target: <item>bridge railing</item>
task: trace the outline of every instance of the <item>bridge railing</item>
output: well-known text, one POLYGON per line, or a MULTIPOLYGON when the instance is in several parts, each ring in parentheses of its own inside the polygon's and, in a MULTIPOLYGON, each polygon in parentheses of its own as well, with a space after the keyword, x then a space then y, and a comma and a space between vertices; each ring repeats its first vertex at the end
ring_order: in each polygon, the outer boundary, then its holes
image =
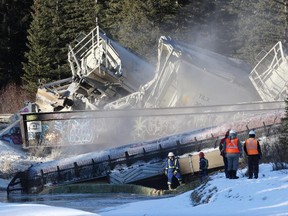
MULTIPOLYGON (((237 131, 246 130, 246 125, 250 128, 254 128, 262 126, 263 120, 268 125, 279 123, 284 114, 285 106, 285 102, 259 102, 257 103, 236 104, 217 106, 197 106, 193 107, 145 109, 119 110, 86 111, 39 113, 32 113, 22 114, 21 125, 23 148, 28 149, 48 147, 49 148, 58 147, 77 148, 78 153, 90 152, 94 150, 99 151, 132 143, 147 142, 147 140, 153 140, 175 134, 181 134, 201 128, 206 128, 204 134, 199 132, 197 136, 204 138, 212 133, 217 136, 231 128, 237 131)), ((185 138, 189 140, 189 136, 185 138)))
MULTIPOLYGON (((84 158, 76 160, 72 163, 54 167, 50 167, 46 170, 31 166, 27 171, 16 174, 8 186, 7 191, 8 195, 13 192, 17 192, 21 191, 25 193, 38 193, 47 188, 57 185, 62 185, 80 182, 90 181, 104 178, 109 183, 110 172, 115 170, 128 169, 131 165, 142 163, 143 167, 147 163, 153 161, 162 161, 166 160, 168 152, 172 151, 179 156, 193 152, 198 152, 206 148, 218 148, 220 137, 211 135, 209 138, 201 140, 194 139, 186 143, 178 139, 170 139, 167 137, 152 141, 144 145, 135 143, 121 147, 108 150, 105 154, 98 158, 91 156, 91 158, 84 158)), ((280 124, 267 125, 263 123, 263 126, 254 129, 256 133, 266 136, 270 136, 279 133, 280 124)), ((238 132, 238 137, 242 140, 246 140, 249 128, 246 130, 238 132)), ((133 177, 131 181, 126 183, 133 183, 133 177)))

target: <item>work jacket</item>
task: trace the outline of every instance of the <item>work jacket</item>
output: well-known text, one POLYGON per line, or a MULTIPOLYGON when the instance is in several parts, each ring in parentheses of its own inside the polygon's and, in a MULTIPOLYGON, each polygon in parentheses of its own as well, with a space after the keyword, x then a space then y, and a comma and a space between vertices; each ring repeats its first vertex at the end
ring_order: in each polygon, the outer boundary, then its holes
POLYGON ((205 157, 201 157, 203 158, 200 158, 199 163, 199 168, 200 172, 202 170, 207 170, 209 165, 208 161, 205 157))
POLYGON ((237 154, 242 152, 240 152, 241 146, 239 146, 239 140, 240 139, 236 138, 230 140, 228 137, 225 141, 225 152, 229 154, 237 154))
POLYGON ((174 158, 176 159, 172 160, 168 159, 166 165, 166 169, 173 170, 179 170, 180 168, 178 159, 174 158))
POLYGON ((245 141, 244 150, 245 152, 248 156, 259 155, 261 159, 262 156, 262 153, 260 145, 258 140, 254 138, 249 138, 245 141))
POLYGON ((253 138, 250 138, 245 141, 245 145, 247 150, 247 154, 250 155, 255 155, 259 154, 258 149, 258 142, 257 140, 253 138))

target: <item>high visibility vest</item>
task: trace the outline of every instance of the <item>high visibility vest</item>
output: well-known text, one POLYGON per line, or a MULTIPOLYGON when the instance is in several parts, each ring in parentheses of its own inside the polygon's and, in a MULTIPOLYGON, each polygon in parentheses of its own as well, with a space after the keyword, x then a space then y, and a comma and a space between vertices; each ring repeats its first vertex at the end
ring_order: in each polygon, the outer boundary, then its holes
POLYGON ((238 147, 238 145, 239 139, 237 138, 231 140, 228 138, 225 140, 226 144, 226 153, 240 153, 240 151, 238 147))
POLYGON ((209 161, 205 158, 201 158, 199 162, 199 165, 200 169, 208 169, 209 163, 209 161), (203 167, 201 167, 201 162, 204 161, 205 162, 205 166, 203 167))
POLYGON ((166 168, 171 169, 179 169, 178 164, 178 163, 177 159, 173 159, 175 160, 173 161, 169 159, 168 158, 168 162, 166 163, 168 163, 168 167, 166 168), (171 163, 172 162, 174 163, 171 163))
POLYGON ((246 147, 246 148, 248 155, 255 155, 259 154, 258 149, 257 140, 253 138, 248 138, 250 139, 247 139, 245 143, 246 147))

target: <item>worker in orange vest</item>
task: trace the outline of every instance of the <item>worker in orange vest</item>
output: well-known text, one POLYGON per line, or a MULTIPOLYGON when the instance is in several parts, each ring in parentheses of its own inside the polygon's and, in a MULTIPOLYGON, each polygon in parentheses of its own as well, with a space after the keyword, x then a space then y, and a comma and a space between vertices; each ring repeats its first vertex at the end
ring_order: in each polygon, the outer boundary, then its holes
POLYGON ((235 131, 231 130, 229 132, 229 137, 227 137, 224 143, 223 147, 224 151, 224 155, 226 156, 228 164, 228 168, 229 178, 232 179, 238 179, 237 172, 239 164, 239 158, 242 158, 242 145, 235 131))
POLYGON ((224 167, 225 173, 226 178, 229 178, 228 167, 228 163, 226 155, 224 153, 224 146, 223 146, 225 141, 229 136, 229 131, 231 130, 229 130, 225 133, 225 137, 224 137, 220 140, 219 147, 220 154, 223 158, 224 167))
POLYGON ((258 140, 256 139, 255 138, 255 133, 253 130, 249 131, 249 138, 245 141, 244 150, 248 158, 248 178, 251 179, 252 179, 254 173, 254 178, 256 179, 258 178, 259 168, 259 159, 261 159, 262 155, 261 148, 258 140))

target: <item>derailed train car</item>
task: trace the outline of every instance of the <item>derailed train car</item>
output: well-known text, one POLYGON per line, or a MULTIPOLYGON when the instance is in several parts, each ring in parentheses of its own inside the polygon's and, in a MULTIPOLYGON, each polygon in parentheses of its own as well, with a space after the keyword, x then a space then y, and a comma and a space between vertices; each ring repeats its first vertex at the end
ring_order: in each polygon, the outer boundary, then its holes
POLYGON ((69 47, 68 57, 72 73, 72 78, 42 85, 38 90, 36 103, 40 106, 42 111, 92 110, 111 109, 161 107, 172 107, 216 105, 240 103, 245 102, 283 100, 286 94, 286 85, 288 78, 285 72, 287 68, 287 62, 280 42, 260 61, 258 66, 253 69, 242 61, 226 57, 216 53, 183 43, 175 41, 168 37, 163 36, 159 39, 158 52, 158 61, 156 68, 110 39, 96 27, 87 35, 82 34, 77 38, 78 44, 69 47), (272 98, 265 98, 261 89, 265 89, 265 94, 275 94, 279 96, 272 98), (281 86, 275 91, 275 84, 281 82, 281 86), (277 78, 274 76, 281 71, 277 78), (277 56, 276 60, 270 57, 277 56))
POLYGON ((245 102, 260 101, 261 99, 258 93, 249 80, 249 66, 244 63, 244 62, 233 59, 193 46, 185 44, 179 42, 175 42, 168 38, 162 37, 159 42, 163 43, 174 44, 174 50, 178 49, 181 54, 178 58, 167 57, 168 64, 160 67, 163 74, 156 86, 161 86, 160 88, 155 86, 159 92, 155 91, 150 98, 157 96, 156 103, 151 103, 157 107, 167 107, 172 106, 176 107, 191 106, 221 105, 228 104, 233 104, 245 102))
POLYGON ((36 97, 36 102, 43 111, 91 110, 102 109, 106 104, 137 91, 141 86, 149 81, 154 77, 155 73, 154 67, 106 36, 98 26, 88 34, 81 33, 76 39, 76 45, 69 45, 68 58, 72 74, 70 78, 50 83, 45 83, 39 87, 36 97))
MULTIPOLYGON (((287 95, 287 62, 280 43, 275 46, 260 62, 264 62, 249 74, 250 68, 243 62, 222 56, 215 53, 174 41, 167 37, 161 37, 159 41, 158 54, 158 63, 154 73, 153 67, 109 39, 96 28, 87 35, 81 35, 76 46, 70 47, 68 56, 73 78, 42 85, 37 92, 37 102, 42 111, 93 110, 98 110, 142 108, 156 108, 194 106, 221 105, 260 101, 282 101, 287 95)), ((94 152, 87 160, 80 155, 67 160, 57 161, 52 164, 38 164, 13 179, 8 187, 8 191, 21 190, 28 193, 36 193, 49 186, 106 178, 109 183, 130 183, 162 174, 163 164, 168 151, 174 151, 185 158, 185 154, 200 150, 201 148, 215 146, 215 139, 203 139, 203 143, 195 139, 195 130, 191 134, 183 133, 179 136, 166 137, 146 142, 141 142, 113 148, 100 152, 94 152)), ((211 128, 218 128, 218 136, 232 126, 212 126, 206 132, 211 132, 211 128)), ((255 120, 254 130, 258 128, 266 130, 267 124, 260 126, 263 122, 263 118, 255 120)), ((245 125, 238 123, 232 127, 246 133, 245 125)), ((271 128, 279 122, 280 116, 270 121, 271 128)), ((187 164, 189 174, 195 170, 190 168, 190 158, 187 164)), ((196 133, 205 134, 205 129, 199 129, 196 133)), ((263 107, 267 106, 263 102, 263 107)))
MULTIPOLYGON (((136 184, 145 185, 150 180, 154 178, 164 177, 163 172, 167 158, 168 152, 172 151, 179 156, 180 166, 180 170, 185 178, 191 176, 199 171, 198 162, 198 151, 207 151, 206 157, 209 159, 209 169, 217 169, 223 166, 222 158, 219 154, 218 145, 219 139, 223 138, 223 129, 232 128, 238 132, 238 137, 243 141, 247 136, 247 130, 252 127, 257 133, 265 137, 277 134, 280 124, 280 120, 285 111, 280 111, 276 116, 273 112, 249 118, 250 124, 244 119, 237 121, 231 121, 211 127, 199 129, 183 133, 167 136, 161 138, 148 141, 137 142, 79 155, 42 163, 35 164, 25 171, 17 173, 8 185, 7 190, 8 195, 17 192, 28 193, 39 193, 51 187, 89 181, 116 184, 136 184)), ((154 181, 153 187, 160 189, 165 189, 161 183, 161 181, 154 181)), ((162 182, 166 182, 163 178, 162 182)))

